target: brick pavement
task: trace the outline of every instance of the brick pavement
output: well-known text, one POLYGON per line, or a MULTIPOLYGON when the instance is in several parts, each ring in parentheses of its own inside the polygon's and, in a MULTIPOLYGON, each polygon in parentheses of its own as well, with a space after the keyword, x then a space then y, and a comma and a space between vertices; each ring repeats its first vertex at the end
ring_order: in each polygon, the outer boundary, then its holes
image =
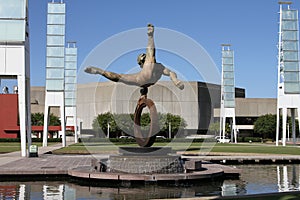
POLYGON ((31 175, 38 174, 67 174, 68 169, 84 166, 91 166, 91 159, 94 157, 91 155, 59 155, 45 154, 45 153, 61 148, 61 144, 57 144, 52 146, 44 147, 39 147, 38 152, 40 157, 21 157, 21 152, 15 152, 4 154, 0 154, 0 175, 10 175, 33 174, 31 175))

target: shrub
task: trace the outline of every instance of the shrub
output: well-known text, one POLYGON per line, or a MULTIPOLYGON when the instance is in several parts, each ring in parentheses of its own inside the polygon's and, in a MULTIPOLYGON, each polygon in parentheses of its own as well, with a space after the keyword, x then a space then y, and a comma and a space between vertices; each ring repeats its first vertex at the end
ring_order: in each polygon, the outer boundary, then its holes
MULTIPOLYGON (((98 133, 98 137, 103 137, 107 136, 108 128, 108 123, 110 127, 110 137, 117 137, 123 135, 123 134, 128 135, 133 135, 134 129, 133 131, 134 123, 133 119, 135 115, 131 114, 112 114, 109 112, 100 114, 93 120, 92 126, 94 130, 98 133)), ((179 130, 185 128, 187 125, 186 121, 178 115, 173 115, 169 113, 165 114, 158 113, 159 124, 161 131, 159 133, 165 135, 169 130, 169 123, 171 123, 171 132, 174 137, 179 130)), ((150 118, 149 113, 143 113, 141 116, 141 127, 142 131, 144 130, 148 130, 150 122, 151 122, 150 118)))

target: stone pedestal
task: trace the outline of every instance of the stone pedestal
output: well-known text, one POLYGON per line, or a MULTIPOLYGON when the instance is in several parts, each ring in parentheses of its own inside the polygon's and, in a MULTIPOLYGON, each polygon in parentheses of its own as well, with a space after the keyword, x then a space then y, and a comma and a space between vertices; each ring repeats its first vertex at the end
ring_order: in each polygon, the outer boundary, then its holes
POLYGON ((147 148, 139 147, 122 147, 118 150, 120 155, 114 156, 110 156, 108 160, 107 167, 108 172, 118 173, 123 172, 121 173, 142 174, 169 174, 180 173, 184 172, 183 162, 180 156, 176 155, 169 155, 172 153, 172 149, 168 147, 164 148, 158 147, 145 147, 147 148))
POLYGON ((109 158, 108 169, 109 172, 117 172, 137 174, 147 174, 151 173, 160 174, 167 174, 182 173, 184 170, 182 161, 180 157, 181 156, 174 156, 170 155, 162 156, 125 156, 121 155, 123 156, 110 156, 109 158))

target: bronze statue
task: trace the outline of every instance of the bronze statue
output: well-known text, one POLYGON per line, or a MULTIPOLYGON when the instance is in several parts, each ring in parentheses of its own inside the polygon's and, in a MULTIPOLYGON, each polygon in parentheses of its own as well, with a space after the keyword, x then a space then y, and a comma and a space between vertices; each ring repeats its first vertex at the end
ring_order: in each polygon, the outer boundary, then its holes
POLYGON ((140 54, 137 59, 137 61, 141 68, 140 72, 132 74, 119 74, 112 72, 106 71, 102 69, 98 68, 92 66, 85 68, 85 72, 92 74, 99 74, 114 82, 121 82, 129 85, 133 85, 137 86, 142 87, 141 91, 141 96, 138 102, 134 115, 134 132, 135 138, 138 144, 142 147, 150 147, 154 143, 156 135, 160 131, 158 122, 158 118, 156 108, 154 102, 150 99, 147 98, 148 87, 155 84, 161 77, 162 75, 169 76, 173 83, 180 89, 184 89, 184 84, 177 79, 176 73, 167 68, 160 63, 156 63, 155 54, 155 48, 153 34, 154 36, 154 27, 152 24, 148 24, 148 44, 146 50, 146 54, 140 54), (148 107, 150 114, 151 123, 148 135, 144 135, 141 130, 140 125, 140 120, 142 111, 144 107, 148 107))
POLYGON ((114 82, 121 82, 130 85, 134 85, 145 88, 155 84, 161 77, 162 75, 169 76, 172 81, 178 88, 183 89, 185 85, 177 79, 177 74, 164 66, 160 63, 156 63, 155 54, 155 48, 153 34, 154 36, 154 27, 152 24, 148 24, 148 45, 146 50, 146 54, 139 54, 137 61, 141 68, 142 68, 140 72, 132 74, 119 74, 112 72, 106 71, 102 69, 91 66, 86 68, 85 72, 92 74, 99 74, 114 82))

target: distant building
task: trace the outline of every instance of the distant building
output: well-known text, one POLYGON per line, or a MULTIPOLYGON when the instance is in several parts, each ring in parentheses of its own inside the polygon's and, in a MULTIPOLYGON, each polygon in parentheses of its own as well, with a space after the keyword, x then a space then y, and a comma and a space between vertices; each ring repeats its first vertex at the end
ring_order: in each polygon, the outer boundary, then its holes
MULTIPOLYGON (((210 123, 214 121, 214 108, 220 108, 220 101, 221 89, 220 85, 212 84, 201 82, 185 82, 185 90, 180 90, 174 86, 170 81, 161 81, 149 88, 148 97, 154 101, 157 108, 158 112, 176 114, 184 118, 188 124, 187 129, 192 131, 196 131, 199 133, 205 133, 207 130, 210 123)), ((82 122, 82 129, 92 129, 92 123, 96 116, 99 114, 107 112, 116 113, 134 113, 135 108, 140 95, 139 87, 125 85, 125 84, 109 82, 101 82, 97 83, 78 84, 77 89, 77 116, 82 122)), ((44 87, 32 87, 32 95, 31 102, 35 102, 32 106, 32 111, 39 112, 43 111, 44 93, 44 87)), ((240 88, 236 88, 235 94, 237 98, 245 98, 245 89, 240 88)), ((53 114, 58 114, 58 110, 53 110, 53 114)))
MULTIPOLYGON (((206 133, 210 122, 218 122, 220 115, 220 85, 212 84, 201 82, 185 82, 185 90, 180 90, 168 81, 161 81, 149 88, 148 97, 154 101, 159 112, 177 114, 184 118, 187 122, 187 132, 194 133, 206 133)), ((92 129, 92 123, 97 115, 105 112, 120 113, 133 113, 138 99, 140 95, 138 87, 110 82, 101 82, 97 83, 77 84, 77 116, 82 122, 82 129, 92 129)), ((235 88, 235 94, 236 116, 237 128, 240 134, 249 135, 253 135, 253 123, 259 116, 267 114, 276 114, 277 98, 245 98, 245 89, 239 88, 235 88)), ((31 87, 31 113, 39 112, 43 113, 45 104, 45 87, 31 87)), ((49 111, 57 116, 61 115, 58 107, 54 107, 49 111)), ((4 136, 0 132, 0 137, 4 136)))

